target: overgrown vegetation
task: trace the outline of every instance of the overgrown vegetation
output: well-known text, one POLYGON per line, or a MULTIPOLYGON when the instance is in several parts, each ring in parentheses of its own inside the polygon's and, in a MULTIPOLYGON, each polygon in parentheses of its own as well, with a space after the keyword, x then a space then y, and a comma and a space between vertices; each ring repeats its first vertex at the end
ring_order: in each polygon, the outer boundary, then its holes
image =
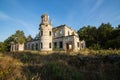
POLYGON ((1 42, 0 43, 0 51, 3 52, 7 51, 7 46, 5 46, 5 43, 1 42))
MULTIPOLYGON (((116 27, 114 29, 110 23, 104 24, 106 23, 102 23, 98 28, 95 26, 89 26, 91 25, 85 26, 83 27, 78 30, 78 34, 80 38, 80 40, 85 40, 86 42, 86 44, 87 48, 96 50, 103 49, 120 49, 120 25, 119 25, 116 27)), ((34 37, 36 38, 32 38, 32 36, 30 35, 27 37, 25 36, 23 31, 17 30, 16 33, 7 38, 4 42, 0 42, 0 51, 4 52, 6 51, 10 51, 10 47, 11 43, 20 43, 20 44, 25 42, 27 41, 38 40, 39 38, 39 33, 34 37)))
POLYGON ((95 26, 89 26, 91 25, 85 26, 83 27, 78 30, 78 34, 79 34, 81 41, 83 38, 86 42, 86 46, 91 49, 120 49, 120 25, 118 25, 118 27, 113 28, 111 24, 110 23, 104 24, 106 23, 102 23, 98 28, 95 26))
MULTIPOLYGON (((50 52, 37 52, 39 51, 33 52, 35 51, 27 52, 7 52, 5 51, 9 51, 11 43, 23 43, 26 41, 30 41, 34 39, 30 36, 30 35, 26 38, 23 31, 16 31, 16 33, 7 38, 4 42, 0 42, 0 53, 1 51, 0 55, 0 80, 120 80, 120 49, 120 24, 117 28, 113 28, 110 23, 106 24, 102 23, 98 28, 91 26, 84 27, 79 30, 78 33, 80 37, 81 41, 83 38, 86 42, 86 44, 89 49, 83 50, 79 50, 81 51, 74 53, 76 52, 54 52, 50 54, 46 54, 50 52), (105 50, 103 49, 108 49, 109 47, 109 50, 105 50), (92 50, 95 49, 97 50, 92 50)), ((36 35, 35 39, 38 39, 39 35, 36 35)))
POLYGON ((0 53, 0 79, 3 80, 43 80, 119 80, 120 78, 119 73, 120 75, 120 51, 118 50, 96 50, 98 51, 90 50, 83 50, 81 51, 76 53, 70 52, 55 52, 48 54, 46 53, 48 52, 18 52, 0 53), (99 54, 100 53, 102 54, 99 54))
POLYGON ((13 44, 17 43, 21 44, 26 42, 26 38, 23 31, 17 30, 16 33, 8 37, 5 41, 0 43, 0 45, 3 45, 1 46, 0 47, 1 48, 3 49, 1 50, 0 51, 10 51, 10 47, 12 43, 13 44))
POLYGON ((10 51, 10 45, 13 44, 17 44, 15 43, 21 44, 26 42, 27 41, 31 41, 40 39, 39 38, 39 34, 36 35, 35 38, 31 38, 33 37, 30 35, 26 37, 23 31, 17 30, 15 33, 10 36, 5 40, 3 41, 5 42, 0 42, 0 51, 5 52, 10 51))

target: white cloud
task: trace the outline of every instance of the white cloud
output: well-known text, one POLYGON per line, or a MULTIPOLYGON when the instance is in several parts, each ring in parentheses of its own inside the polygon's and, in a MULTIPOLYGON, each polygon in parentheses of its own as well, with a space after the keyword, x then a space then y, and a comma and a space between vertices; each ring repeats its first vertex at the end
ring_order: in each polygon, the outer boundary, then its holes
POLYGON ((106 14, 103 14, 107 11, 102 11, 102 13, 100 13, 96 14, 96 13, 102 5, 104 1, 105 0, 93 0, 96 1, 94 5, 93 3, 93 6, 88 13, 87 17, 87 21, 85 22, 94 22, 94 21, 98 22, 102 19, 104 19, 102 17, 106 14))
POLYGON ((32 27, 35 25, 29 24, 21 20, 17 19, 17 22, 24 26, 27 30, 27 31, 33 35, 37 34, 36 33, 36 30, 32 27))
POLYGON ((4 13, 5 12, 0 11, 0 20, 12 20, 12 18, 4 13))
POLYGON ((36 33, 36 31, 33 27, 35 26, 31 24, 24 21, 20 19, 15 19, 17 18, 12 17, 1 11, 0 12, 0 20, 11 21, 13 24, 17 24, 22 25, 20 26, 24 28, 22 29, 29 31, 27 32, 33 35, 37 34, 36 33))
POLYGON ((97 0, 95 4, 92 5, 94 5, 92 9, 90 10, 90 14, 94 13, 102 4, 104 1, 105 0, 97 0))

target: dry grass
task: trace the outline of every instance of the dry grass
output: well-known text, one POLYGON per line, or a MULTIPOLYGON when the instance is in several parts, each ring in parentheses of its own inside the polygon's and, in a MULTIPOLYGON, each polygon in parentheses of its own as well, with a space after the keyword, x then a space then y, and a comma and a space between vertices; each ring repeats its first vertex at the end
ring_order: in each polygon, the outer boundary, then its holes
POLYGON ((62 51, 48 52, 28 51, 20 52, 16 52, 0 53, 0 80, 120 80, 120 75, 119 77, 120 71, 120 56, 119 54, 120 50, 100 50, 96 51, 92 50, 85 49, 87 50, 82 50, 78 52, 66 52, 62 51))
POLYGON ((1 53, 0 54, 0 80, 10 80, 19 79, 17 78, 21 79, 25 79, 25 76, 21 73, 23 73, 23 68, 22 70, 23 63, 17 59, 14 59, 14 58, 1 53))

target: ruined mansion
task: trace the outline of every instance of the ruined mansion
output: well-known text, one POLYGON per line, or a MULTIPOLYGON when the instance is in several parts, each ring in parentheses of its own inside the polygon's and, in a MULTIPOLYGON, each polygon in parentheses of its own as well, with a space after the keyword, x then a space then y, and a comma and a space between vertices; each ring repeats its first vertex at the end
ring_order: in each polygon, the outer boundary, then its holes
POLYGON ((61 25, 57 27, 54 27, 53 29, 52 22, 53 21, 49 20, 49 16, 47 14, 43 14, 41 17, 41 22, 39 26, 39 39, 37 40, 28 41, 28 42, 21 44, 11 44, 11 51, 17 51, 32 50, 47 51, 60 50, 64 50, 64 51, 66 50, 77 51, 81 49, 85 48, 85 42, 84 40, 80 41, 79 38, 79 37, 76 31, 66 25, 61 25))

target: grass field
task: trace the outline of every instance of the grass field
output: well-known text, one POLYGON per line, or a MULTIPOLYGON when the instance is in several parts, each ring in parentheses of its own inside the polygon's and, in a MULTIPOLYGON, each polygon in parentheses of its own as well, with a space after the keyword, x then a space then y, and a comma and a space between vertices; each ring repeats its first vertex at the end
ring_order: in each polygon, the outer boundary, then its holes
POLYGON ((98 51, 90 50, 82 50, 78 52, 61 52, 63 51, 47 52, 30 51, 18 52, 12 52, 0 53, 0 80, 120 80, 120 50, 96 50, 98 51))

